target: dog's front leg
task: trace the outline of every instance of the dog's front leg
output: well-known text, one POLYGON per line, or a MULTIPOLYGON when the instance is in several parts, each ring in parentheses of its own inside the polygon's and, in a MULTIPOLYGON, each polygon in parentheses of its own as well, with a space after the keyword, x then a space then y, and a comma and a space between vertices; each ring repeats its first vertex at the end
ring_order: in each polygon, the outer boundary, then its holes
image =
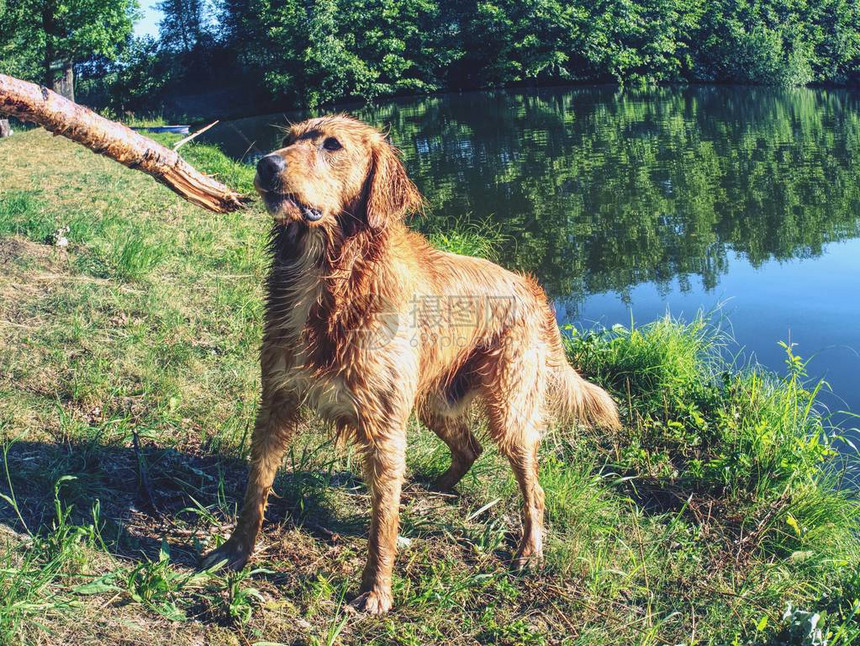
POLYGON ((290 439, 298 423, 298 403, 296 399, 283 393, 267 393, 264 388, 263 400, 257 417, 250 450, 250 472, 243 503, 237 524, 229 540, 221 546, 204 557, 203 566, 209 568, 225 561, 228 568, 238 570, 244 566, 253 551, 263 520, 268 495, 290 439))
POLYGON ((371 435, 365 450, 364 472, 371 493, 372 511, 368 546, 369 552, 362 579, 362 594, 353 602, 358 608, 373 614, 384 614, 392 607, 392 578, 399 527, 399 509, 402 484, 405 473, 406 422, 399 427, 371 435))

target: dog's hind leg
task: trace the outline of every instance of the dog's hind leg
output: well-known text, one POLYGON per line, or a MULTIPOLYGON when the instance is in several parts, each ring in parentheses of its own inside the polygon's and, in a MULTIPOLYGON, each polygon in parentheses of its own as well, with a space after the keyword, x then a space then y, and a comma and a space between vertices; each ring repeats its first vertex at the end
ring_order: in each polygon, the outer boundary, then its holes
POLYGON ((543 542, 543 520, 545 507, 544 494, 538 480, 538 463, 537 454, 539 443, 535 442, 529 445, 513 447, 506 452, 523 497, 523 536, 515 560, 515 567, 522 568, 533 562, 539 562, 543 556, 542 550, 543 542))
POLYGON ((487 376, 483 385, 483 395, 489 423, 489 432, 498 445, 500 452, 508 458, 523 498, 523 535, 514 564, 520 568, 542 559, 544 515, 544 493, 538 481, 538 450, 546 422, 543 409, 547 383, 544 360, 540 350, 529 351, 526 343, 518 346, 509 346, 495 357, 484 372, 487 376))
POLYGON ((286 448, 298 422, 298 403, 296 399, 281 392, 265 394, 257 417, 250 450, 250 472, 243 505, 235 528, 229 540, 204 558, 203 567, 207 569, 225 561, 228 568, 237 570, 242 568, 252 553, 262 524, 267 498, 284 455, 286 448))
POLYGON ((422 411, 420 418, 427 428, 434 432, 449 447, 451 454, 451 463, 448 469, 435 481, 433 487, 441 491, 450 491, 465 475, 482 452, 482 446, 470 429, 468 414, 464 413, 456 416, 449 416, 436 412, 422 411))

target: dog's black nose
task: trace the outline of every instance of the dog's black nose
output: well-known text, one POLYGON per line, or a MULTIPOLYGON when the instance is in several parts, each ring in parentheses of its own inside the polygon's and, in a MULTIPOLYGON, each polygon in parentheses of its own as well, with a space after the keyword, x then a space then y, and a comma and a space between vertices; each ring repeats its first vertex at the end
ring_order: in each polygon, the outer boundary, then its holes
POLYGON ((286 162, 279 154, 270 154, 261 158, 257 165, 257 181, 259 186, 265 190, 277 190, 280 185, 280 174, 286 169, 286 162))

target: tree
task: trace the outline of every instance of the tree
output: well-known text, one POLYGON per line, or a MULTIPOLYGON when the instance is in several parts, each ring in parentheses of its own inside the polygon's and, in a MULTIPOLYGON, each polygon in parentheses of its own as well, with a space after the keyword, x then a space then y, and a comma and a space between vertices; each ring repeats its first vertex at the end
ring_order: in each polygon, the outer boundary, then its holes
POLYGON ((579 53, 584 61, 582 76, 586 78, 611 79, 621 82, 638 79, 666 82, 677 81, 688 75, 692 65, 690 47, 705 4, 703 0, 583 0, 577 13, 578 29, 582 34, 579 45, 579 53))
POLYGON ((306 28, 306 12, 302 4, 293 0, 222 0, 219 4, 219 41, 224 48, 232 51, 245 81, 251 88, 265 87, 271 94, 298 100, 300 93, 295 80, 302 70, 302 41, 306 28))
POLYGON ((404 92, 426 92, 440 89, 445 69, 455 55, 444 37, 444 30, 440 28, 440 10, 436 0, 369 0, 363 3, 340 0, 315 0, 308 14, 308 41, 304 53, 306 86, 310 89, 309 104, 318 104, 352 96, 372 100, 377 97, 404 92))
POLYGON ((279 104, 308 107, 354 98, 369 100, 397 94, 573 81, 658 82, 701 81, 796 85, 814 82, 850 84, 860 81, 860 2, 849 0, 156 0, 163 13, 158 44, 129 41, 134 0, 0 0, 0 5, 9 4, 0 23, 0 71, 42 81, 61 90, 57 77, 72 70, 70 63, 98 55, 99 61, 76 70, 105 80, 99 97, 123 108, 154 109, 172 93, 189 94, 225 84, 254 96, 263 87, 279 104), (118 48, 125 58, 115 63, 118 48))
POLYGON ((8 4, 6 0, 0 0, 0 73, 31 79, 39 79, 41 60, 40 46, 43 42, 38 33, 33 33, 33 29, 24 29, 19 27, 21 9, 15 0, 8 4))
POLYGON ((714 0, 708 3, 697 39, 697 79, 784 85, 802 85, 811 81, 847 83, 855 77, 860 56, 860 7, 852 0, 714 0))
POLYGON ((574 70, 582 68, 579 52, 581 40, 579 25, 583 10, 579 4, 554 0, 481 0, 475 3, 468 0, 454 9, 454 20, 459 24, 464 54, 455 72, 456 79, 463 85, 501 85, 528 80, 569 79, 575 76, 574 70))
POLYGON ((159 33, 162 43, 167 49, 189 55, 207 40, 208 34, 206 7, 203 0, 163 0, 155 6, 165 15, 159 24, 159 33))
POLYGON ((241 48, 239 60, 253 72, 262 73, 263 82, 272 94, 310 107, 350 97, 360 97, 368 100, 401 92, 425 92, 440 89, 446 85, 444 75, 457 54, 453 46, 437 0, 368 0, 364 2, 345 0, 228 0, 221 5, 222 44, 237 43, 241 48))
POLYGON ((114 62, 100 57, 77 67, 78 77, 77 92, 83 103, 110 109, 114 114, 121 115, 131 112, 158 111, 171 85, 177 81, 177 70, 182 68, 174 63, 175 54, 167 51, 151 36, 131 38, 123 47, 119 56, 114 62))
POLYGON ((15 52, 11 65, 0 63, 0 70, 36 80, 70 98, 74 99, 74 64, 95 56, 116 57, 119 46, 130 37, 138 0, 8 0, 0 31, 0 47, 15 52), (20 54, 15 51, 20 47, 20 54))

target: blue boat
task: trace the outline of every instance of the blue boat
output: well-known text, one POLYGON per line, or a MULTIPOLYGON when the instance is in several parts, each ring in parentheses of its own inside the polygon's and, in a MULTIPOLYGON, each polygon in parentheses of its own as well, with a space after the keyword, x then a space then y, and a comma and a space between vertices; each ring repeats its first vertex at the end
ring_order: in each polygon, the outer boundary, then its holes
POLYGON ((151 126, 133 127, 130 129, 137 131, 160 133, 166 132, 180 134, 188 134, 190 129, 190 125, 169 125, 167 126, 151 126))

